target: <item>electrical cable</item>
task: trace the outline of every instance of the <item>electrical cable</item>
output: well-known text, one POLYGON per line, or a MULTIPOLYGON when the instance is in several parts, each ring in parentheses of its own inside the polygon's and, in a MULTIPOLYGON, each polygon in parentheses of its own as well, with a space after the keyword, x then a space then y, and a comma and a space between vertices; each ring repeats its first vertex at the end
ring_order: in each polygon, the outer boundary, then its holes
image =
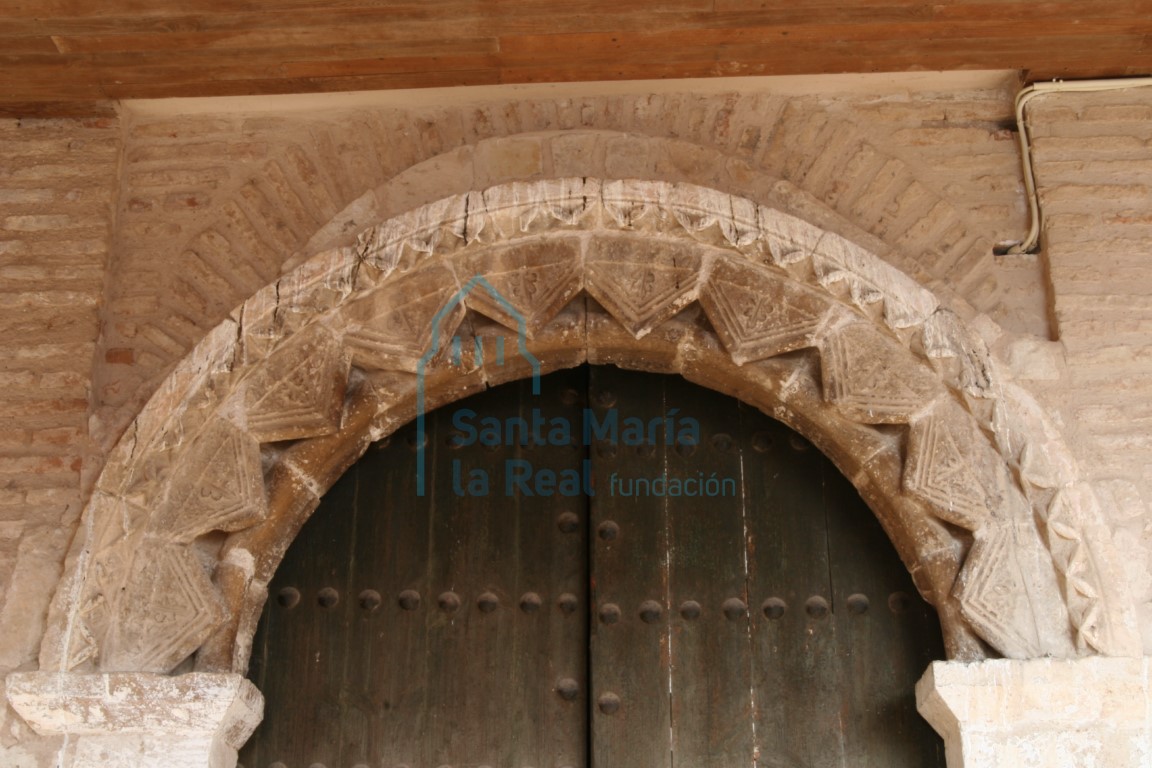
POLYGON ((1025 107, 1034 97, 1059 92, 1086 92, 1116 90, 1152 86, 1152 77, 1140 77, 1073 81, 1056 81, 1036 83, 1026 87, 1017 94, 1015 102, 1016 120, 1021 151, 1024 181, 1030 209, 1030 227, 1027 237, 1022 241, 1013 245, 1003 252, 1007 254, 1035 253, 1038 249, 1041 226, 1041 214, 1034 170, 1031 157, 1031 142, 1025 118, 1025 107))

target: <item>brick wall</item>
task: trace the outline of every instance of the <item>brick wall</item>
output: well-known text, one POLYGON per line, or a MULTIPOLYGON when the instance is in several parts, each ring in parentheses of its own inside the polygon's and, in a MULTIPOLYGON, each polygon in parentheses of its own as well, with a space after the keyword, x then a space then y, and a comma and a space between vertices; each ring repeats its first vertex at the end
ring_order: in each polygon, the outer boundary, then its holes
POLYGON ((1034 259, 997 263, 990 254, 995 241, 1020 237, 1026 226, 1013 135, 1002 127, 1012 114, 1010 92, 1000 91, 829 100, 807 97, 672 94, 508 101, 412 110, 359 108, 327 113, 129 117, 116 247, 95 385, 94 439, 108 449, 177 359, 243 299, 272 279, 327 221, 366 191, 396 179, 391 195, 409 208, 473 186, 556 173, 588 176, 594 167, 609 176, 687 180, 755 197, 757 180, 784 178, 829 204, 887 246, 893 263, 946 295, 956 295, 1009 329, 1046 338, 1049 332, 1042 274, 1034 259), (548 166, 504 153, 501 177, 473 175, 494 149, 491 139, 561 131, 613 131, 618 137, 581 155, 550 144, 548 166), (405 169, 439 156, 444 163, 403 178, 405 169), (676 143, 666 150, 652 140, 676 143))
MULTIPOLYGON (((1022 238, 1027 226, 1012 119, 1011 91, 995 90, 932 94, 803 96, 676 93, 487 101, 449 106, 354 108, 325 112, 156 116, 129 112, 122 120, 0 122, 0 345, 0 610, 0 671, 34 664, 43 615, 85 493, 105 453, 173 365, 230 310, 307 251, 341 238, 338 226, 316 234, 369 189, 387 189, 386 206, 405 209, 469 187, 552 174, 633 176, 690 181, 753 197, 775 178, 786 179, 845 216, 885 257, 967 313, 1065 428, 1086 472, 1116 501, 1134 579, 1149 589, 1143 499, 1152 497, 1144 469, 1152 458, 1152 321, 1149 192, 1152 181, 1152 91, 1047 97, 1032 103, 1037 165, 1047 223, 1042 257, 993 257, 992 244, 1022 238)), ((0 722, 0 747, 14 741, 11 723, 0 722)))
MULTIPOLYGON (((326 223, 366 191, 391 182, 394 207, 411 207, 472 186, 559 173, 686 180, 756 197, 758 184, 785 178, 855 222, 895 264, 946 296, 953 296, 1012 330, 1045 339, 1049 332, 1041 273, 1034 261, 998 262, 990 256, 993 242, 1020 236, 1025 226, 1012 134, 1003 127, 1011 117, 1010 92, 999 89, 957 93, 828 97, 681 93, 511 100, 406 109, 361 107, 325 112, 151 116, 129 113, 124 117, 122 167, 117 167, 117 128, 103 123, 57 122, 10 127, 0 138, 20 160, 4 181, 5 258, 13 259, 0 280, 19 292, 12 313, 37 336, 36 353, 48 374, 15 365, 8 404, 14 415, 41 432, 14 432, 12 474, 50 486, 37 494, 72 492, 65 500, 16 490, 8 499, 13 509, 30 511, 32 502, 76 507, 76 491, 94 478, 101 459, 173 365, 239 302, 276 277, 326 223), (562 132, 609 135, 600 144, 559 139, 545 143, 549 160, 513 158, 492 139, 562 132), (110 204, 116 208, 106 292, 101 303, 110 204), (81 446, 89 436, 96 449, 86 457, 81 446), (422 162, 420 174, 403 173, 422 162)), ((7 532, 14 547, 24 523, 15 520, 7 532)))
POLYGON ((1038 96, 1029 106, 1038 186, 1045 223, 1042 245, 1050 270, 1054 321, 1065 358, 1058 377, 1044 383, 1045 398, 1061 416, 1069 442, 1077 447, 1083 472, 1092 477, 1112 513, 1115 541, 1127 566, 1129 579, 1138 595, 1145 638, 1152 634, 1152 525, 1148 505, 1152 492, 1148 469, 1152 462, 1152 212, 1152 89, 1038 96))
POLYGON ((1047 95, 1036 98, 1029 107, 1034 140, 1034 155, 1045 223, 1044 243, 1051 274, 1054 314, 1059 336, 1066 350, 1068 370, 1060 384, 1065 420, 1083 454, 1086 470, 1097 477, 1118 477, 1144 484, 1152 453, 1152 212, 1148 206, 1152 189, 1152 88, 1115 92, 1047 95))
MULTIPOLYGON (((88 420, 92 404, 90 383, 111 233, 121 140, 116 119, 87 120, 0 121, 0 319, 0 635, 0 675, 18 667, 34 666, 49 600, 83 504, 82 478, 91 459, 88 437, 88 420)), ((9 712, 0 714, 0 746, 10 743, 22 728, 9 712)))

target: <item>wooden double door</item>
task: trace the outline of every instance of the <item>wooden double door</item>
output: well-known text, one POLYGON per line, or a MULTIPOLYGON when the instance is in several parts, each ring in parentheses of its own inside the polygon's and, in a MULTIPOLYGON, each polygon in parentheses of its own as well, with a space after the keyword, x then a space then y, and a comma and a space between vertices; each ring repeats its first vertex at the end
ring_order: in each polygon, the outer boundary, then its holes
POLYGON ((921 599, 873 515, 831 463, 800 436, 752 408, 674 377, 586 367, 545 376, 536 395, 529 380, 502 386, 428 415, 422 444, 414 423, 373 448, 332 488, 289 550, 273 582, 254 646, 250 676, 266 696, 266 718, 240 755, 244 768, 477 768, 705 768, 944 765, 943 744, 915 711, 913 685, 932 659, 944 658, 937 616, 921 599), (417 484, 417 450, 426 452, 423 494, 417 484))

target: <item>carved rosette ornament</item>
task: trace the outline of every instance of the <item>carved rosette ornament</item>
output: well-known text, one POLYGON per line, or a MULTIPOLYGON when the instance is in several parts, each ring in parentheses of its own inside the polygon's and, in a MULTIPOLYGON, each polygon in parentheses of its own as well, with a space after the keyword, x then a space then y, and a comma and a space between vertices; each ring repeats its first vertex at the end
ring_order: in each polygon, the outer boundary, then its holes
POLYGON ((492 355, 451 360, 431 345, 452 335, 478 350, 499 337, 507 350, 522 341, 547 370, 587 362, 671 372, 740 397, 805 433, 839 465, 872 504, 926 597, 938 607, 952 657, 976 658, 988 647, 1009 656, 1140 653, 1132 600, 1113 573, 1115 557, 1101 511, 1056 433, 1024 391, 1005 380, 962 321, 917 284, 854 243, 779 210, 705 188, 656 182, 560 179, 504 185, 441 200, 364 231, 357 245, 318 255, 252 298, 198 346, 138 417, 107 463, 52 610, 41 668, 170 671, 195 652, 199 669, 242 669, 269 580, 290 541, 332 482, 370 444, 413 417, 417 371, 426 376, 428 403, 439 404, 530 371, 499 367, 492 355), (229 534, 220 551, 199 543, 219 530, 229 534), (480 277, 493 291, 463 289, 480 277))

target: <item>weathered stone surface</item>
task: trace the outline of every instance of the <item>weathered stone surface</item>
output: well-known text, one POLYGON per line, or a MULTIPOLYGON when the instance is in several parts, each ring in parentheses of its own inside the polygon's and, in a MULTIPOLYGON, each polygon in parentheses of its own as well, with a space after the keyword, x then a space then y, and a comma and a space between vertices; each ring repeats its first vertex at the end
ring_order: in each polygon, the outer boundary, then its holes
MULTIPOLYGON (((360 269, 376 270, 370 280, 346 275, 348 261, 324 256, 335 286, 357 284, 357 292, 316 292, 326 282, 311 265, 308 279, 294 282, 307 294, 313 320, 272 330, 286 335, 264 356, 235 367, 235 346, 222 343, 196 353, 198 378, 189 375, 144 420, 152 437, 118 453, 126 475, 187 459, 191 467, 130 488, 135 519, 125 531, 161 550, 151 558, 181 585, 163 622, 137 630, 124 625, 160 602, 149 574, 122 537, 79 566, 84 574, 104 562, 120 592, 103 608, 89 586, 77 592, 84 598, 54 614, 79 616, 62 635, 74 639, 89 630, 103 669, 110 663, 170 669, 220 625, 229 628, 212 641, 211 664, 224 669, 246 641, 237 624, 238 611, 257 611, 261 585, 242 568, 221 568, 225 599, 187 561, 164 549, 210 530, 240 528, 260 519, 250 474, 229 482, 221 495, 203 474, 234 446, 256 444, 250 434, 222 434, 215 451, 181 443, 182 403, 197 403, 197 418, 210 425, 211 410, 243 426, 252 414, 266 436, 283 436, 271 406, 243 384, 264 381, 270 394, 284 378, 303 387, 276 408, 301 408, 308 430, 335 430, 332 377, 300 375, 302 358, 316 357, 323 369, 343 371, 335 339, 341 339, 358 365, 351 380, 368 384, 378 411, 358 427, 307 440, 335 439, 348 456, 415 415, 497 382, 529 373, 533 356, 542 371, 584 360, 684 375, 754 403, 775 402, 781 419, 803 428, 891 518, 886 521, 904 558, 938 604, 957 653, 968 655, 978 646, 964 634, 973 630, 1002 653, 1071 652, 1071 647, 1036 642, 1036 612, 1064 604, 1053 579, 1036 582, 985 566, 1036 552, 1035 546, 998 549, 1004 540, 982 530, 988 525, 1012 522, 1014 534, 1037 537, 1017 524, 1044 501, 1013 485, 1020 454, 984 436, 1028 427, 1025 408, 1002 409, 997 422, 992 360, 956 316, 931 333, 913 327, 900 338, 941 339, 952 356, 978 355, 981 378, 936 379, 916 353, 880 327, 899 324, 869 319, 873 303, 900 299, 899 280, 879 280, 866 251, 833 242, 805 223, 773 218, 743 201, 691 185, 569 179, 502 187, 447 200, 389 220, 359 239, 360 269), (978 548, 959 598, 949 593, 963 549, 925 510, 934 517, 971 530, 998 546, 978 548), (508 311, 488 277, 500 282, 537 327, 532 339, 512 341, 508 311), (181 505, 155 506, 158 491, 170 486, 176 499, 222 496, 216 505, 185 520, 181 505), (756 244, 788 234, 800 251, 753 267, 756 244), (899 464, 901 437, 868 426, 911 420, 903 468, 899 464), (821 323, 836 316, 820 354, 794 351, 820 339, 821 323), (1004 587, 1031 593, 1007 604, 988 597, 1004 587), (818 253, 837 254, 834 273, 815 263, 818 253), (470 297, 499 324, 466 311, 470 297), (546 278, 525 281, 539 263, 551 270, 546 278), (589 296, 559 308, 582 284, 589 296), (577 228, 585 259, 580 263, 572 234, 577 228), (773 307, 757 302, 758 293, 778 299, 773 307), (845 280, 868 289, 838 291, 845 280), (223 615, 212 609, 221 598, 229 601, 223 615), (475 273, 461 286, 460 267, 475 273), (488 285, 488 301, 472 291, 488 285), (316 356, 287 351, 315 348, 316 356), (764 366, 780 371, 759 377, 764 366)), ((1096 648, 1125 649, 1128 635, 1095 631, 1096 626, 1126 627, 1124 585, 1106 601, 1090 597, 1106 573, 1053 550, 1053 563, 1087 602, 1069 613, 1073 625, 1091 627, 1096 648)), ((297 524, 275 519, 244 547, 256 566, 287 546, 297 524)), ((305 490, 307 510, 334 479, 325 458, 316 466, 281 464, 305 490)), ((1089 535, 1096 516, 1077 516, 1065 531, 1104 546, 1089 535)), ((73 646, 53 640, 46 645, 71 654, 73 646)), ((286 306, 298 306, 293 296, 277 297, 286 306)))
POLYGON ((813 345, 815 335, 832 306, 827 296, 761 268, 729 259, 719 259, 713 266, 700 300, 721 339, 735 362, 741 364, 813 345))
POLYGON ((1011 525, 985 525, 979 530, 957 583, 956 592, 963 614, 984 637, 995 638, 994 643, 1003 654, 1011 658, 1032 658, 1044 651, 1032 616, 1036 608, 1030 603, 1029 586, 1016 558, 1015 532, 1011 525))
POLYGON ((995 397, 992 377, 995 367, 985 343, 972 328, 966 325, 956 313, 941 307, 931 314, 921 328, 922 344, 929 359, 947 359, 955 361, 956 369, 952 383, 964 391, 978 397, 995 397))
POLYGON ((405 214, 388 219, 377 226, 361 232, 355 249, 363 263, 374 268, 384 277, 397 270, 406 271, 434 252, 442 254, 449 252, 477 235, 482 228, 470 220, 469 211, 474 208, 484 209, 482 205, 475 205, 481 198, 475 192, 444 197, 405 214))
POLYGON ((970 530, 977 530, 984 525, 999 507, 1002 499, 995 472, 990 464, 998 459, 957 404, 948 404, 934 409, 913 423, 909 438, 908 455, 904 475, 904 486, 910 492, 932 503, 939 518, 970 530))
POLYGON ((812 262, 820 283, 827 286, 843 281, 848 284, 849 294, 856 305, 862 308, 878 301, 884 301, 884 317, 892 328, 906 328, 922 324, 937 309, 937 300, 931 293, 895 268, 875 258, 861 247, 843 238, 821 238, 813 248, 812 262))
POLYGON ((647 334, 658 324, 671 317, 697 298, 702 257, 698 249, 673 241, 660 241, 652 238, 621 235, 598 239, 590 245, 587 255, 587 289, 620 323, 637 337, 647 334))
POLYGON ((612 365, 633 370, 643 370, 656 373, 678 373, 680 365, 680 343, 690 329, 678 317, 658 328, 656 332, 637 338, 631 331, 620 324, 614 316, 593 301, 589 301, 587 316, 587 358, 589 363, 595 365, 612 365))
POLYGON ((944 394, 944 387, 933 371, 921 362, 910 356, 895 340, 866 323, 851 323, 824 336, 821 342, 822 379, 826 398, 852 419, 865 423, 906 423, 944 394))
MULTIPOLYGON (((216 420, 195 436, 176 461, 184 470, 172 474, 167 497, 151 522, 150 528, 157 534, 178 543, 186 543, 198 536, 215 530, 232 531, 248 526, 264 517, 266 509, 258 444, 253 437, 226 421, 216 420)), ((142 526, 146 524, 142 518, 137 521, 142 526)))
POLYGON ((349 355, 327 329, 314 325, 296 336, 269 356, 266 363, 243 383, 245 424, 248 432, 259 442, 272 442, 310 437, 335 431, 339 426, 349 365, 349 355))
POLYGON ((120 595, 105 595, 111 606, 112 623, 100 643, 99 665, 102 670, 162 672, 171 670, 199 647, 224 617, 226 612, 199 558, 188 548, 177 544, 145 538, 136 549, 120 595))
POLYGON ((177 768, 229 768, 235 765, 237 751, 249 737, 263 716, 263 698, 254 685, 238 674, 191 674, 172 677, 135 673, 88 675, 43 672, 10 674, 6 682, 8 701, 39 734, 68 734, 67 746, 60 755, 59 768, 143 768, 161 765, 177 768))
POLYGON ((468 225, 464 236, 489 242, 505 241, 531 234, 540 234, 556 230, 578 230, 595 210, 601 195, 601 183, 599 179, 586 177, 544 179, 533 183, 514 182, 491 187, 470 198, 468 225))
POLYGON ((453 301, 460 289, 451 271, 442 265, 433 265, 420 270, 397 277, 382 287, 347 305, 340 318, 344 341, 351 350, 354 363, 367 368, 416 372, 422 355, 434 346, 434 339, 438 342, 437 350, 444 348, 439 342, 448 340, 463 318, 466 307, 461 299, 453 301))
POLYGON ((1039 659, 1025 660, 991 660, 978 663, 934 662, 916 686, 918 710, 944 738, 949 766, 968 768, 1082 768, 1089 765, 1104 768, 1140 768, 1147 765, 1152 742, 1152 668, 1148 659, 1092 657, 1074 660, 1039 659))
POLYGON ((1000 452, 1016 465, 1022 479, 1036 488, 1049 489, 1067 486, 1077 481, 1077 467, 1068 447, 1064 443, 1056 426, 1036 401, 1017 385, 1007 384, 1001 387, 992 418, 992 425, 1000 452))
POLYGON ((543 141, 538 137, 525 137, 492 140, 479 143, 474 162, 476 169, 484 169, 477 180, 481 185, 488 186, 512 179, 522 180, 539 176, 542 172, 543 141))
POLYGON ((467 287, 474 278, 482 277, 486 285, 474 285, 464 298, 467 306, 503 324, 513 331, 522 330, 531 337, 582 290, 584 273, 581 241, 576 237, 545 240, 533 240, 500 248, 494 252, 467 259, 455 266, 459 283, 467 287))
POLYGON ((1062 489, 1056 493, 1047 512, 1048 545, 1054 559, 1067 579, 1066 600, 1081 644, 1097 651, 1107 650, 1116 655, 1138 656, 1141 650, 1135 613, 1130 602, 1123 598, 1127 585, 1107 528, 1101 522, 1098 501, 1088 484, 1077 484, 1062 489))

